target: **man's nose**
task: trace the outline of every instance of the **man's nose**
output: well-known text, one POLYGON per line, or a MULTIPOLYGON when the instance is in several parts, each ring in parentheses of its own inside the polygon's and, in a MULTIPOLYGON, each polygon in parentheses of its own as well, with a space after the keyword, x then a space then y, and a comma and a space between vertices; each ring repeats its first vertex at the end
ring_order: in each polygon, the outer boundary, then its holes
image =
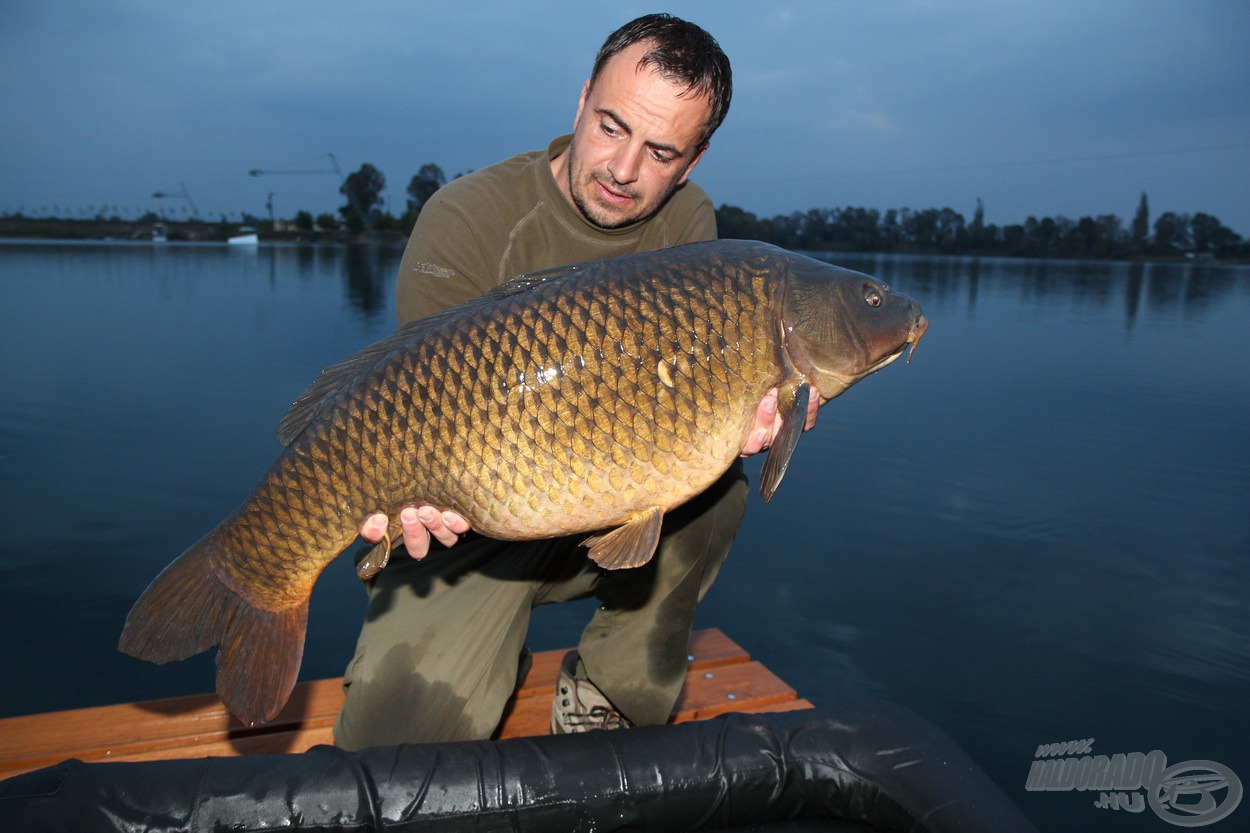
POLYGON ((631 142, 620 148, 609 161, 608 170, 615 181, 621 184, 628 184, 637 180, 641 162, 641 155, 644 149, 640 143, 636 145, 631 142))

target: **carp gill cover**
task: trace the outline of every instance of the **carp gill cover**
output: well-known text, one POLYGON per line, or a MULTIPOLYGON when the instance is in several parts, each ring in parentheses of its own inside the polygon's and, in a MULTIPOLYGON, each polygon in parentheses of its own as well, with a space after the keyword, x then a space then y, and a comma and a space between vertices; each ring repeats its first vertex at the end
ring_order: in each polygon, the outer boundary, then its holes
MULTIPOLYGON (((760 400, 776 386, 782 426, 762 470, 760 490, 766 500, 775 492, 800 436, 812 392, 827 401, 915 346, 928 324, 915 302, 870 277, 752 241, 713 241, 549 270, 519 277, 477 300, 418 321, 321 373, 279 424, 278 437, 285 448, 248 499, 157 576, 130 611, 119 643, 122 651, 160 664, 217 647, 217 692, 231 711, 247 725, 271 720, 289 698, 301 662, 310 593, 322 570, 355 540, 363 519, 380 510, 394 519, 404 505, 423 502, 460 513, 481 534, 513 541, 587 533, 588 556, 609 570, 646 564, 657 546, 663 514, 715 483, 739 454, 760 400)), ((363 579, 384 568, 389 546, 373 551, 357 569, 363 579)))

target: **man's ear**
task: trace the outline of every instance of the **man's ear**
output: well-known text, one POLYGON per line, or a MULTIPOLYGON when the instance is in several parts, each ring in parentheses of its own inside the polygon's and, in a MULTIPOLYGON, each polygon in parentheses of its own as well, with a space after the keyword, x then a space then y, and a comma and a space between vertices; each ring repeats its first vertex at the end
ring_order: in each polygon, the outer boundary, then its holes
POLYGON ((590 80, 588 79, 584 84, 580 96, 573 127, 575 132, 579 122, 590 92, 590 80))
POLYGON ((695 167, 701 159, 708 148, 709 144, 705 143, 691 162, 687 166, 677 184, 679 185, 684 184, 695 167))

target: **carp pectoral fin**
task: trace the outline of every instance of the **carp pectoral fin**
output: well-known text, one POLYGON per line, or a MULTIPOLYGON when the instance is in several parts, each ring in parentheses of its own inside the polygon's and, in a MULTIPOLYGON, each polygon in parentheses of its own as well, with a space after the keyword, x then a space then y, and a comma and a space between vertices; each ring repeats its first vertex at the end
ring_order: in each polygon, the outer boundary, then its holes
POLYGON ((392 551, 392 539, 389 530, 383 540, 373 547, 356 566, 356 574, 359 580, 365 581, 373 578, 386 566, 390 559, 392 551))
POLYGON ((796 385, 780 387, 778 393, 778 408, 782 418, 782 424, 773 442, 761 472, 760 493, 764 501, 769 501, 781 482, 806 423, 811 386, 806 382, 801 382, 796 385))
POLYGON ((582 544, 589 547, 588 556, 603 568, 611 570, 632 568, 644 565, 652 558, 658 545, 663 517, 663 509, 657 506, 643 511, 627 523, 606 533, 589 537, 582 544))

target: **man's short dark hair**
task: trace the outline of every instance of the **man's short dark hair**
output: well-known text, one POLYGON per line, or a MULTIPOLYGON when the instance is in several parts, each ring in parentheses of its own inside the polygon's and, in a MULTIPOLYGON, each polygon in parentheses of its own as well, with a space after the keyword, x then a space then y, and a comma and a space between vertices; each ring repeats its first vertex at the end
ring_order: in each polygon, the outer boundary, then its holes
POLYGON ((728 111, 732 95, 732 78, 730 62, 713 37, 700 27, 669 14, 656 13, 640 17, 624 25, 608 36, 595 59, 590 81, 592 87, 606 63, 617 54, 636 43, 649 42, 651 47, 641 60, 639 66, 653 66, 668 81, 686 86, 685 93, 708 97, 711 111, 698 145, 703 147, 723 121, 728 111))

